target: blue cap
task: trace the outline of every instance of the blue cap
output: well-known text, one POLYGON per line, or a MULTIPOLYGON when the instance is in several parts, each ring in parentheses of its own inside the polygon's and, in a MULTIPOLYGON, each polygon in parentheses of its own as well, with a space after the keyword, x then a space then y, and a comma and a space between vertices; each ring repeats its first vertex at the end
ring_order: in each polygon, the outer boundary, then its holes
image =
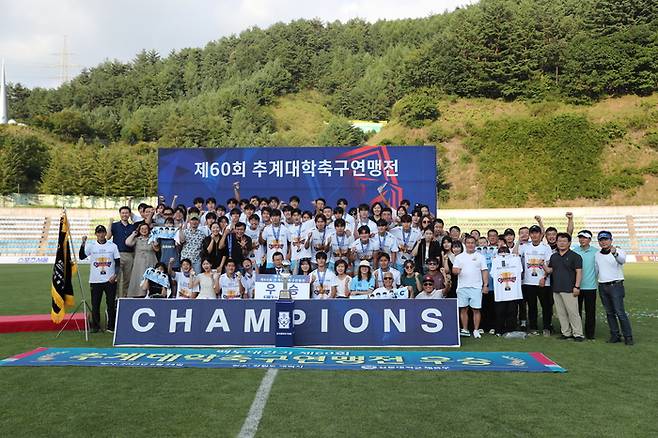
POLYGON ((598 234, 598 240, 601 240, 608 239, 612 240, 612 236, 611 232, 607 231, 600 231, 598 234))

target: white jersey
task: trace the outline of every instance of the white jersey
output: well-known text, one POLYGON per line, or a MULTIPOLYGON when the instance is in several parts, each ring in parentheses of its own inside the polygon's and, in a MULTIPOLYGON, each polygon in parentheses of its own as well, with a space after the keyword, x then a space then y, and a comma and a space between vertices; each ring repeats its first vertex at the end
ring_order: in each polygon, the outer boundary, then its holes
POLYGON ((276 227, 269 225, 263 230, 262 238, 266 241, 266 247, 267 263, 273 263, 272 258, 273 254, 277 252, 283 253, 284 259, 287 254, 289 237, 287 228, 283 225, 276 227))
POLYGON ((85 254, 89 260, 90 266, 89 279, 89 283, 106 283, 115 273, 116 268, 115 263, 115 259, 120 259, 120 255, 116 244, 110 241, 101 244, 96 241, 87 241, 84 248, 85 254))
POLYGON ((331 288, 334 284, 336 278, 335 273, 327 268, 324 272, 321 272, 317 269, 311 272, 310 277, 312 292, 312 299, 325 299, 330 297, 331 288))
MULTIPOLYGON (((325 245, 326 241, 331 233, 326 227, 320 232, 317 228, 313 228, 310 232, 312 234, 311 241, 311 263, 317 263, 316 256, 319 251, 317 247, 325 245)), ((330 255, 326 250, 328 256, 328 260, 330 255)))
POLYGON ((311 228, 312 222, 308 221, 306 223, 292 224, 288 226, 289 240, 291 247, 291 260, 294 261, 304 258, 310 258, 312 254, 310 246, 307 249, 305 245, 311 228))
POLYGON ((356 273, 356 266, 360 260, 368 260, 372 267, 372 258, 374 250, 374 245, 371 238, 365 243, 360 240, 361 239, 356 239, 351 245, 351 249, 356 252, 355 271, 356 273))
POLYGON ((257 262, 259 264, 262 257, 265 253, 264 250, 264 246, 259 243, 259 236, 261 228, 259 225, 255 230, 248 226, 247 225, 245 232, 246 235, 251 238, 252 242, 252 248, 249 252, 249 257, 253 262, 257 262))
POLYGON ((390 232, 386 232, 383 236, 377 233, 371 240, 372 240, 375 246, 376 251, 387 253, 390 257, 392 253, 397 253, 399 249, 396 237, 393 236, 390 232))
POLYGON ((413 260, 412 250, 418 240, 422 239, 422 233, 417 229, 412 228, 407 232, 404 231, 402 227, 397 227, 390 232, 397 239, 397 243, 399 248, 398 257, 396 262, 400 265, 404 264, 407 260, 413 260))
MULTIPOLYGON (((522 257, 524 270, 522 284, 527 285, 539 285, 539 281, 545 274, 544 269, 544 265, 550 258, 553 252, 550 247, 546 243, 541 242, 536 246, 529 242, 519 246, 519 256, 522 257)), ((550 277, 547 277, 545 285, 550 287, 550 277)))
POLYGON ((523 299, 521 284, 521 276, 523 269, 521 258, 513 254, 498 254, 493 258, 492 263, 491 273, 493 281, 494 291, 494 297, 496 302, 519 300, 523 299))
POLYGON ((361 226, 368 226, 370 233, 370 234, 377 233, 378 230, 375 222, 368 218, 366 221, 361 221, 359 217, 355 220, 354 227, 354 235, 357 236, 359 235, 358 230, 361 226))
POLYGON ((190 287, 192 276, 187 276, 182 272, 175 272, 175 280, 177 284, 177 294, 176 298, 188 299, 180 293, 184 290, 186 293, 201 292, 198 284, 194 287, 190 287))
POLYGON ((341 236, 336 235, 338 234, 333 233, 327 238, 331 246, 329 262, 335 262, 339 260, 344 260, 348 263, 348 258, 349 250, 355 239, 351 236, 348 236, 346 233, 341 236), (337 255, 340 250, 341 255, 339 256, 337 255))
POLYGON ((231 278, 225 273, 220 276, 219 283, 221 291, 221 299, 241 299, 240 288, 240 277, 236 274, 231 278))

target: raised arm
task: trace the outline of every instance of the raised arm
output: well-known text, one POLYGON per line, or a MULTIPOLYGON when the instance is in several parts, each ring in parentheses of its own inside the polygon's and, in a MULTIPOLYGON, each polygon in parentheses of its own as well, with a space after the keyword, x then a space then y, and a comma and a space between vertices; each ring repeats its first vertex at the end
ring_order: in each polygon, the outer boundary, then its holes
POLYGON ((574 231, 574 227, 573 214, 572 212, 567 212, 566 215, 568 221, 566 230, 567 234, 572 235, 574 231))

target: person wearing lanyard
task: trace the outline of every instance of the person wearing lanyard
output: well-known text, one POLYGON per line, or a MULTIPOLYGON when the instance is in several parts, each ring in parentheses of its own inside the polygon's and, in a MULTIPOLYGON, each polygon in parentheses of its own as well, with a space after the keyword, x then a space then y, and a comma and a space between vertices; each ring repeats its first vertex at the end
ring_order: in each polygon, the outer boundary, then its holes
POLYGON ((396 238, 399 251, 398 253, 396 270, 402 271, 405 263, 413 260, 412 250, 418 240, 422 238, 421 232, 419 230, 412 228, 412 217, 406 214, 401 217, 401 227, 397 227, 390 233, 396 238))
POLYGON ((601 250, 595 254, 595 261, 598 278, 599 292, 601 300, 606 312, 607 321, 610 329, 610 338, 607 343, 616 343, 621 342, 620 329, 624 337, 625 344, 630 346, 634 344, 633 336, 630 321, 624 307, 624 299, 625 295, 623 266, 626 260, 626 255, 623 250, 614 246, 611 231, 600 231, 597 237, 601 250))
POLYGON ((311 277, 312 299, 325 299, 330 298, 331 288, 335 281, 335 275, 327 266, 327 254, 320 250, 316 255, 317 265, 317 269, 311 273, 311 277))
POLYGON ((310 246, 312 254, 311 259, 312 263, 317 264, 316 257, 319 251, 326 252, 326 242, 327 238, 326 217, 321 213, 316 215, 315 220, 315 228, 309 232, 306 244, 307 248, 310 246))
POLYGON ((275 253, 280 252, 285 258, 289 259, 289 253, 288 242, 289 238, 287 228, 281 224, 281 214, 280 210, 276 209, 270 213, 271 223, 264 228, 259 238, 259 243, 266 245, 266 267, 270 268, 274 265, 273 256, 275 253))
POLYGON ((353 262, 360 261, 366 261, 371 266, 373 255, 373 247, 370 235, 370 229, 366 226, 361 226, 358 230, 359 238, 353 242, 350 249, 352 254, 351 258, 353 262))
MULTIPOLYGON (((385 219, 379 219, 377 222, 377 226, 378 232, 375 238, 375 241, 378 245, 376 249, 380 255, 386 253, 390 258, 391 263, 395 266, 398 249, 397 240, 391 233, 387 231, 388 227, 388 224, 385 219)), ((378 257, 377 262, 378 264, 378 257)))
POLYGON ((333 264, 334 265, 339 260, 349 261, 349 248, 353 241, 352 237, 347 234, 346 230, 347 226, 346 222, 341 218, 339 218, 334 221, 334 233, 329 236, 327 240, 327 245, 331 252, 329 265, 331 270, 333 264))

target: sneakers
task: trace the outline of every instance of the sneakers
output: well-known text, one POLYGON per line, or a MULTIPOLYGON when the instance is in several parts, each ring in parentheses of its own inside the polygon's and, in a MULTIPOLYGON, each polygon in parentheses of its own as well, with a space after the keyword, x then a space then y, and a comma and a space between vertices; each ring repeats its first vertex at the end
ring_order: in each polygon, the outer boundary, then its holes
POLYGON ((537 330, 531 330, 533 331, 529 332, 529 335, 536 336, 540 335, 539 334, 537 330))
POLYGON ((627 337, 629 338, 625 338, 625 345, 631 346, 634 345, 634 342, 632 337, 627 337))
POLYGON ((474 330, 473 333, 473 337, 476 339, 480 339, 481 337, 480 331, 478 330, 474 330))
POLYGON ((546 337, 550 337, 551 335, 551 333, 549 329, 544 329, 543 332, 543 336, 546 337))
POLYGON ((495 329, 490 329, 488 333, 491 335, 495 335, 496 333, 495 329))
POLYGON ((461 329, 460 332, 460 336, 465 337, 470 337, 470 332, 466 329, 461 329))
POLYGON ((562 340, 568 340, 573 339, 573 336, 570 336, 560 335, 559 339, 562 340))
POLYGON ((580 336, 575 336, 574 339, 575 342, 582 342, 586 339, 584 337, 580 336))
POLYGON ((105 331, 108 333, 113 334, 114 332, 114 330, 109 328, 108 327, 105 331))
POLYGON ((621 342, 621 338, 618 336, 611 336, 607 342, 608 343, 617 343, 621 342))
POLYGON ((520 322, 520 326, 523 330, 524 329, 527 327, 527 321, 525 320, 521 320, 520 322))

